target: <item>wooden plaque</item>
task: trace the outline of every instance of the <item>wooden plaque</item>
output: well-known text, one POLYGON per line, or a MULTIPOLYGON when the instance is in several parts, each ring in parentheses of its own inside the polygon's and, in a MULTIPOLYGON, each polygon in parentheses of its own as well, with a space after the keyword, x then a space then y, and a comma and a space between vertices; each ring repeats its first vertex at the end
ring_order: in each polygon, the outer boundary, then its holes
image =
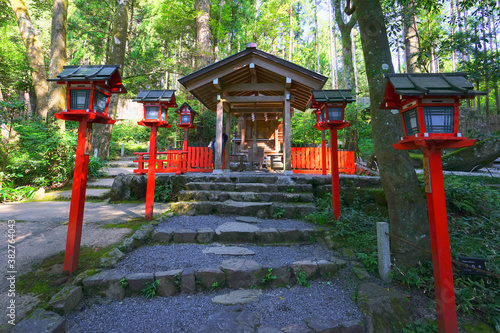
POLYGON ((424 176, 425 192, 428 193, 432 193, 431 179, 430 175, 429 158, 427 157, 423 157, 423 164, 424 176))
POLYGON ((86 135, 85 153, 83 154, 88 155, 92 154, 91 153, 92 147, 91 143, 92 141, 92 132, 93 132, 91 128, 87 128, 86 135))

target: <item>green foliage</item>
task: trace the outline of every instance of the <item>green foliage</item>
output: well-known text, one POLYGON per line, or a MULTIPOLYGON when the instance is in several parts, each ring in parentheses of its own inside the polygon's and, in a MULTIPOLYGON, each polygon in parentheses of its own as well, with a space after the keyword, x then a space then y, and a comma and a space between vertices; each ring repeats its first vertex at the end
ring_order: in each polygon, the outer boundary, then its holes
POLYGON ((106 161, 99 159, 101 158, 91 156, 89 159, 88 172, 88 177, 91 178, 99 178, 103 176, 104 174, 101 170, 106 167, 106 161))
MULTIPOLYGON (((32 199, 36 191, 36 188, 29 186, 23 186, 14 188, 14 184, 12 181, 8 183, 4 183, 4 182, 0 180, 0 198, 0 202, 13 202, 32 199)), ((0 172, 0 179, 3 173, 0 172)))
POLYGON ((131 121, 125 121, 117 123, 113 126, 112 141, 122 143, 130 141, 141 142, 145 142, 149 141, 150 135, 150 129, 145 126, 140 126, 135 123, 131 121))
POLYGON ((48 125, 40 120, 34 119, 17 121, 13 126, 18 135, 18 140, 9 157, 8 164, 5 171, 10 174, 16 186, 28 185, 41 186, 49 186, 66 182, 72 175, 74 164, 74 154, 76 147, 76 133, 73 131, 61 132, 57 126, 53 125, 48 125))
POLYGON ((149 299, 153 298, 157 293, 157 289, 160 284, 160 280, 156 280, 149 284, 145 284, 147 285, 145 289, 142 289, 142 291, 145 297, 149 299))
POLYGON ((129 284, 129 283, 124 276, 119 282, 119 285, 123 288, 128 288, 129 284))
POLYGON ((310 284, 308 280, 307 279, 306 272, 303 270, 298 270, 295 274, 297 281, 297 283, 301 286, 309 288, 310 286, 310 284))
POLYGON ((273 218, 279 219, 283 217, 283 216, 286 211, 286 209, 278 206, 275 206, 275 211, 273 215, 273 218))
POLYGON ((168 202, 170 198, 171 190, 171 185, 155 185, 155 190, 154 201, 161 202, 168 202))
POLYGON ((273 280, 277 279, 277 276, 273 274, 273 269, 271 268, 269 268, 268 271, 264 277, 261 281, 262 284, 265 285, 269 283, 273 280))
POLYGON ((212 291, 219 287, 219 285, 217 281, 215 282, 211 285, 211 286, 210 290, 212 291))
POLYGON ((371 273, 375 273, 378 269, 378 259, 377 252, 375 251, 369 254, 361 252, 360 253, 356 253, 357 258, 361 260, 367 271, 371 273))
POLYGON ((295 112, 291 120, 291 127, 293 128, 292 135, 292 144, 321 144, 321 131, 320 131, 313 127, 316 123, 316 117, 313 112, 295 112))

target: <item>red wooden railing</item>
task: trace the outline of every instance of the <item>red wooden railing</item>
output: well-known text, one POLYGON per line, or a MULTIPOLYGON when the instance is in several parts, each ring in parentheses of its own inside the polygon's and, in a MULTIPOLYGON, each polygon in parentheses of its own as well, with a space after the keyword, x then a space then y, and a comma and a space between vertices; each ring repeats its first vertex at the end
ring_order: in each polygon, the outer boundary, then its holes
MULTIPOLYGON (((299 173, 314 174, 322 172, 322 163, 321 148, 317 147, 292 147, 292 159, 291 161, 293 173, 299 173)), ((351 174, 355 174, 355 157, 353 151, 338 151, 339 161, 339 172, 351 174)), ((327 173, 331 172, 331 149, 327 147, 326 151, 327 173)))
MULTIPOLYGON (((166 152, 158 152, 156 173, 170 173, 174 172, 178 174, 188 172, 213 172, 212 159, 212 151, 207 147, 188 147, 188 151, 171 150, 166 152), (163 159, 159 156, 166 156, 163 159)), ((313 147, 292 147, 292 169, 294 173, 316 174, 320 174, 322 170, 321 148, 313 147)), ((354 174, 355 172, 354 152, 350 151, 339 151, 339 172, 354 174)), ((137 174, 147 174, 147 164, 148 160, 143 157, 148 152, 140 152, 133 155, 138 155, 138 159, 133 161, 138 163, 138 168, 133 171, 137 174)), ((327 164, 327 172, 330 173, 331 159, 331 150, 327 148, 326 158, 327 164)))

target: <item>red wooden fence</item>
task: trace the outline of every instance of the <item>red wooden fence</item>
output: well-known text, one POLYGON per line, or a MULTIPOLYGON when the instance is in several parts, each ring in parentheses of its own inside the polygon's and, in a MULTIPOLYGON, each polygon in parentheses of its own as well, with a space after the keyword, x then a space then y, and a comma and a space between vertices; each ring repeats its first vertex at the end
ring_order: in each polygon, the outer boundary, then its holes
MULTIPOLYGON (((321 147, 292 147, 292 158, 291 163, 293 172, 297 173, 314 174, 322 172, 322 164, 321 147)), ((355 156, 353 151, 338 151, 339 161, 339 172, 351 174, 355 174, 355 156)), ((330 173, 331 167, 331 149, 327 147, 326 151, 327 173, 330 173)))
MULTIPOLYGON (((169 173, 174 172, 178 174, 188 172, 212 172, 213 168, 212 163, 212 151, 207 147, 188 147, 188 151, 183 151, 173 150, 165 152, 158 152, 157 169, 156 173, 169 173), (159 158, 160 155, 167 156, 163 159, 159 158)), ((294 173, 319 174, 322 172, 321 154, 321 148, 311 147, 292 147, 292 169, 294 173)), ((355 172, 354 152, 350 151, 339 151, 339 172, 354 174, 355 172)), ((138 168, 133 171, 137 174, 147 174, 147 160, 143 157, 149 153, 143 152, 133 154, 138 155, 138 160, 133 160, 138 164, 138 168)), ((330 173, 331 159, 331 150, 327 147, 327 172, 330 173)))

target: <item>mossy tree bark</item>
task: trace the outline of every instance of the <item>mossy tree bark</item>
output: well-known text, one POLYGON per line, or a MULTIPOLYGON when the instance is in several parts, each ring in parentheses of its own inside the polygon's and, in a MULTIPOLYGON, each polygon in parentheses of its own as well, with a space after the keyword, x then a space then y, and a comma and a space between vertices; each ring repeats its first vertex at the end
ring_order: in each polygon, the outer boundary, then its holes
POLYGON ((199 54, 198 55, 197 67, 200 68, 204 67, 208 65, 212 62, 213 58, 213 44, 212 33, 210 25, 210 0, 195 0, 195 9, 198 14, 196 18, 196 22, 197 44, 199 54))
POLYGON ((357 13, 353 13, 347 23, 345 23, 343 18, 341 9, 340 0, 332 0, 335 14, 335 19, 341 33, 342 54, 343 64, 343 68, 342 75, 341 79, 344 86, 343 88, 348 88, 348 87, 354 91, 355 87, 355 79, 353 59, 353 54, 351 32, 353 28, 357 21, 356 14, 357 13))
POLYGON ((32 69, 31 74, 32 82, 34 87, 36 98, 36 111, 42 119, 46 120, 48 109, 48 86, 45 68, 43 51, 30 17, 26 6, 23 0, 8 0, 17 20, 21 37, 25 45, 29 63, 32 69))
MULTIPOLYGON (((383 13, 379 1, 369 0, 354 0, 355 9, 358 19, 370 93, 371 109, 371 121, 374 145, 382 183, 388 204, 390 221, 390 233, 414 244, 430 249, 429 230, 426 201, 407 152, 393 149, 392 144, 397 142, 403 133, 401 122, 399 115, 386 110, 379 109, 384 97, 386 83, 383 73, 394 73, 383 13)), ((422 259, 430 257, 427 253, 415 249, 394 238, 391 238, 391 246, 397 263, 403 263, 414 267, 422 259)))
POLYGON ((405 54, 405 58, 407 66, 407 73, 415 73, 420 72, 418 65, 418 57, 420 50, 418 32, 416 12, 416 7, 415 0, 406 0, 401 2, 402 4, 404 31, 403 29, 404 36, 405 54))
MULTIPOLYGON (((68 0, 55 0, 54 3, 52 20, 51 43, 51 55, 49 73, 49 78, 55 78, 57 74, 63 71, 63 67, 67 62, 67 52, 66 48, 67 42, 67 20, 68 0)), ((56 82, 50 82, 49 87, 49 105, 47 121, 51 122, 55 120, 55 114, 64 111, 66 108, 66 90, 64 86, 59 84, 56 82)), ((65 126, 65 121, 57 121, 58 124, 63 130, 65 126)))
MULTIPOLYGON (((128 35, 129 12, 128 7, 133 0, 116 0, 117 9, 113 24, 113 30, 111 38, 111 48, 108 57, 108 64, 117 65, 121 65, 120 73, 121 73, 123 79, 123 71, 128 35)), ((92 140, 92 147, 98 149, 98 157, 103 160, 107 158, 110 147, 111 136, 112 134, 112 125, 94 124, 92 140)), ((119 95, 113 94, 110 99, 108 114, 111 118, 115 118, 117 114, 119 95)))

